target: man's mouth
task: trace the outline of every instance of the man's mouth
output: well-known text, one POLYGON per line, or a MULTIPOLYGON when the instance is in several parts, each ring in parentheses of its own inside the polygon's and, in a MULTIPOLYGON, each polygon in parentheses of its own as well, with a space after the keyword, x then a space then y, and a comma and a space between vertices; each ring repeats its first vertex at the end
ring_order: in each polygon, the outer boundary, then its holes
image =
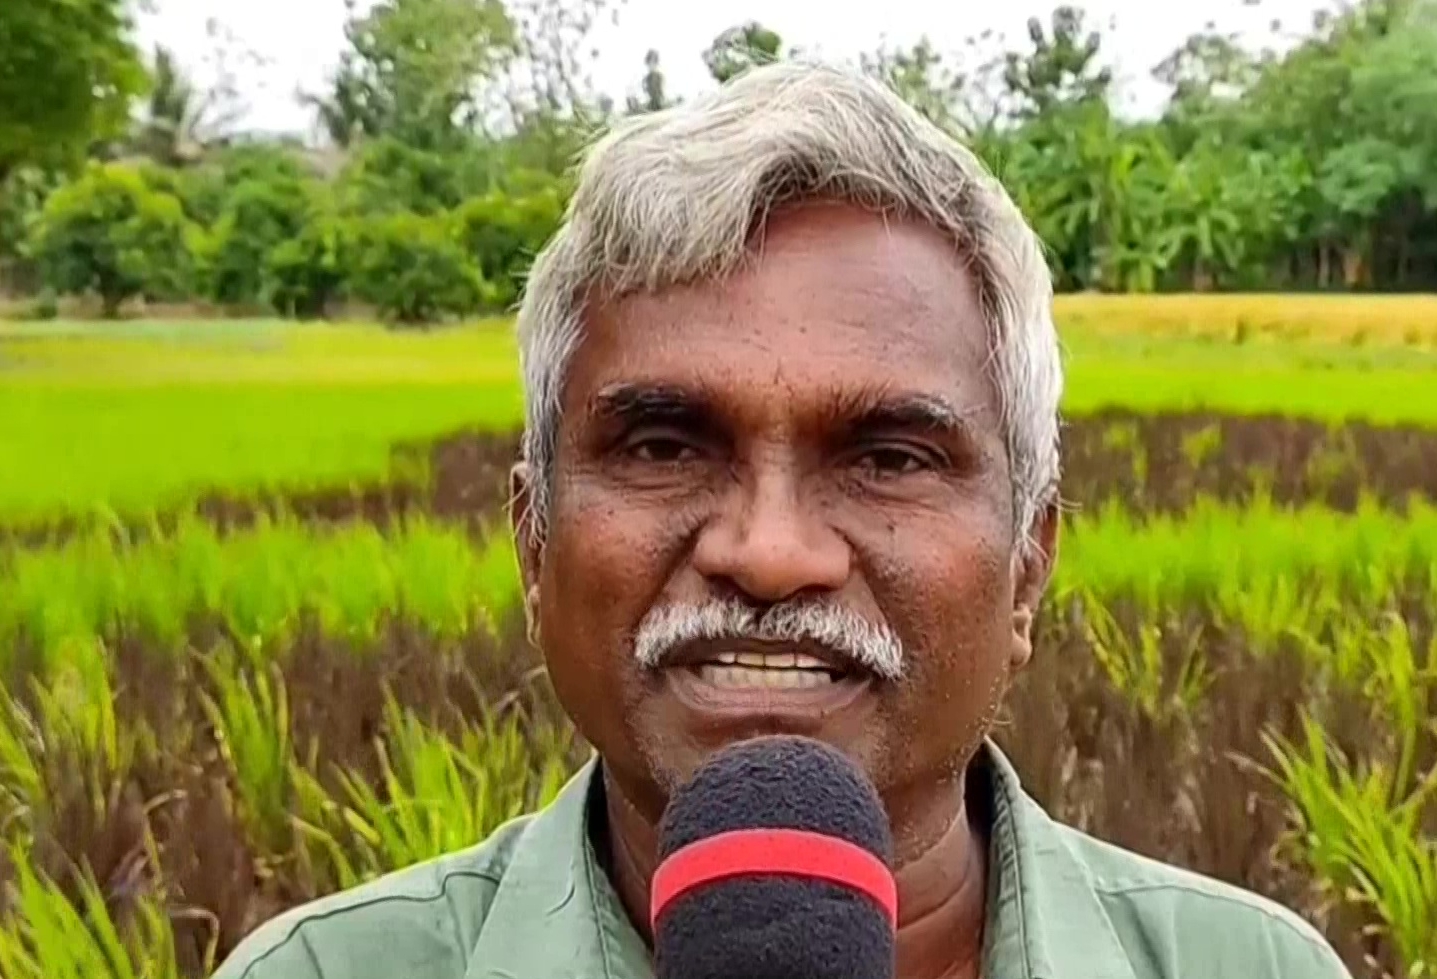
POLYGON ((807 689, 825 687, 841 681, 845 672, 821 658, 804 653, 792 652, 765 653, 724 651, 714 654, 712 659, 689 666, 701 681, 718 689, 807 689))
POLYGON ((798 733, 820 731, 829 719, 858 705, 874 687, 878 678, 850 659, 824 647, 811 644, 703 641, 684 648, 665 662, 659 672, 667 688, 690 713, 696 724, 719 731, 744 728, 757 722, 798 733))

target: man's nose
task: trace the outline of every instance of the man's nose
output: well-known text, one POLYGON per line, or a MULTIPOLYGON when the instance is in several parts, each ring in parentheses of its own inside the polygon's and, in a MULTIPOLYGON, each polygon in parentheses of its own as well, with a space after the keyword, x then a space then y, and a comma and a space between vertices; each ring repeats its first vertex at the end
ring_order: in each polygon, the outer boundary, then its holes
POLYGON ((775 603, 808 591, 821 592, 839 590, 848 580, 852 563, 849 543, 826 522, 819 506, 804 500, 801 481, 789 466, 771 466, 735 483, 700 534, 694 550, 695 569, 710 579, 722 579, 759 603, 775 603))

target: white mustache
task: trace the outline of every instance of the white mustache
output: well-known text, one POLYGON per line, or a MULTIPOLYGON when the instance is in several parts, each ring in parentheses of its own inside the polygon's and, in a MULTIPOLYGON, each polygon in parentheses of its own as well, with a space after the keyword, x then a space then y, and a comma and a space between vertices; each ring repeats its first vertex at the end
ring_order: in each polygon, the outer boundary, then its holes
POLYGON ((906 660, 902 642, 886 624, 871 622, 842 607, 806 601, 777 605, 761 611, 738 600, 716 600, 700 605, 671 605, 652 609, 641 622, 635 638, 634 654, 641 667, 654 669, 682 645, 696 641, 738 641, 808 643, 819 645, 887 680, 901 679, 906 660))

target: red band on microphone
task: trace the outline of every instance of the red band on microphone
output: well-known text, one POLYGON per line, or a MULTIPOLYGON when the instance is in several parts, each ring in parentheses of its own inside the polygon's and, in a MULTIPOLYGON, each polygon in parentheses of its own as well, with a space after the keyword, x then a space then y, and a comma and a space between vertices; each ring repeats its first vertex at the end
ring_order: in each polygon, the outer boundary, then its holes
POLYGON ((757 875, 783 875, 820 880, 862 892, 878 904, 884 911, 892 928, 897 926, 897 886, 889 869, 876 855, 852 842, 814 832, 794 829, 749 829, 731 831, 708 837, 680 849, 658 867, 651 884, 651 923, 655 923, 664 910, 681 895, 697 887, 735 877, 757 875))

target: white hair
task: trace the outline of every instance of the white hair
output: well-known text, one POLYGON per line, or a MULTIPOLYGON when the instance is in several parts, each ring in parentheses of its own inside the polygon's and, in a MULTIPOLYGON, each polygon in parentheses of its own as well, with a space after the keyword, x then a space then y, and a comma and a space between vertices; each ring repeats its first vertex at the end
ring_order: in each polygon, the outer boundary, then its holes
POLYGON ((1040 242, 1006 191, 975 155, 918 113, 887 87, 855 70, 788 60, 747 71, 714 92, 685 105, 623 119, 589 149, 562 227, 537 257, 527 281, 517 325, 527 404, 522 453, 531 470, 531 532, 542 539, 547 525, 566 368, 582 337, 585 306, 631 292, 724 277, 748 260, 753 233, 774 207, 814 199, 845 202, 927 222, 949 238, 972 270, 989 337, 989 370, 996 388, 1010 468, 1016 543, 1026 555, 1035 543, 1030 533, 1038 513, 1057 498, 1059 475, 1059 406, 1063 383, 1060 351, 1051 313, 1052 282, 1040 242))
POLYGON ((686 644, 695 641, 751 640, 761 642, 814 643, 887 680, 899 680, 905 675, 906 659, 902 640, 883 622, 871 622, 844 606, 805 599, 785 601, 761 610, 739 599, 730 597, 710 600, 700 605, 669 605, 653 608, 641 622, 634 639, 634 656, 641 667, 653 670, 666 664, 668 658, 686 644))

